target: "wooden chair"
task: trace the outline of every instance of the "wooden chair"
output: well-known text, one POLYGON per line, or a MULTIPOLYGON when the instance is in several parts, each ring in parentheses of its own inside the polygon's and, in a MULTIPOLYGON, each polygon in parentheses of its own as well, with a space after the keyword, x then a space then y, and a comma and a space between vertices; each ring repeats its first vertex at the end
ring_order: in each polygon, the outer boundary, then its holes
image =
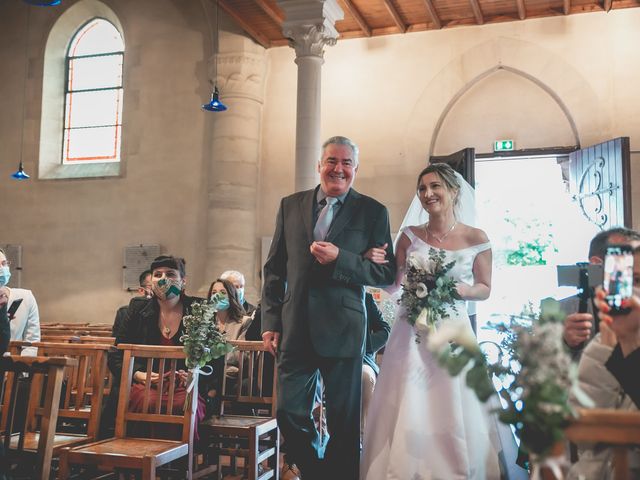
MULTIPOLYGON (((239 360, 237 379, 231 383, 225 374, 222 390, 220 414, 205 420, 201 423, 200 430, 206 444, 204 458, 210 462, 215 461, 219 479, 222 475, 221 457, 226 456, 231 457, 231 466, 235 471, 237 458, 243 458, 248 480, 263 480, 274 477, 279 479, 279 430, 275 417, 276 395, 275 368, 268 373, 265 368, 265 360, 269 354, 261 342, 245 341, 231 341, 237 350, 228 354, 224 364, 227 372, 227 362, 232 355, 239 360), (254 411, 254 415, 230 414, 230 412, 254 411), (261 472, 259 467, 266 460, 270 469, 261 472), (263 416, 255 415, 260 412, 263 416)), ((197 471, 193 478, 199 478, 210 474, 214 468, 212 464, 197 471)))
POLYGON ((54 440, 54 457, 58 454, 60 448, 89 442, 97 439, 103 400, 106 388, 107 371, 107 355, 111 345, 68 343, 53 343, 42 342, 33 344, 38 348, 39 355, 46 356, 61 356, 75 358, 78 362, 77 366, 66 368, 64 374, 64 391, 60 402, 59 419, 66 421, 66 426, 60 425, 56 432, 54 440))
POLYGON ((41 333, 41 342, 58 343, 80 343, 80 337, 76 335, 54 335, 46 333, 41 333))
POLYGON ((143 412, 132 412, 129 408, 131 388, 135 359, 142 360, 146 363, 147 378, 149 379, 153 364, 157 366, 156 371, 165 372, 169 379, 175 378, 178 361, 186 358, 182 347, 171 347, 121 344, 117 347, 124 352, 124 357, 120 387, 118 411, 116 422, 115 438, 100 441, 77 447, 62 449, 60 456, 60 479, 68 479, 71 465, 81 465, 99 467, 112 467, 123 470, 141 470, 143 479, 155 480, 157 468, 175 460, 186 457, 186 478, 192 479, 191 449, 193 444, 195 417, 194 413, 197 406, 197 380, 186 409, 174 402, 175 382, 166 380, 161 374, 156 391, 166 392, 166 403, 158 401, 152 411, 150 407, 153 403, 151 384, 148 380, 144 389, 143 412), (174 440, 134 437, 130 429, 135 426, 135 421, 151 426, 157 430, 163 425, 180 427, 180 437, 174 440), (180 413, 175 412, 176 407, 180 413))
POLYGON ((0 358, 0 373, 4 381, 4 392, 2 400, 2 420, 0 427, 3 433, 4 459, 7 465, 19 463, 23 469, 27 465, 35 465, 35 478, 49 480, 54 444, 55 428, 58 418, 59 402, 64 369, 77 365, 77 360, 69 358, 51 357, 24 357, 12 355, 0 358), (32 437, 29 425, 34 420, 27 415, 19 422, 16 417, 20 400, 18 385, 19 381, 27 386, 27 395, 31 402, 38 402, 42 411, 38 434, 32 437))
POLYGON ((579 418, 570 426, 565 431, 566 438, 573 442, 585 442, 598 443, 604 446, 609 446, 613 449, 614 465, 614 480, 631 480, 629 467, 628 454, 629 448, 640 445, 640 412, 630 412, 600 409, 580 409, 579 418))

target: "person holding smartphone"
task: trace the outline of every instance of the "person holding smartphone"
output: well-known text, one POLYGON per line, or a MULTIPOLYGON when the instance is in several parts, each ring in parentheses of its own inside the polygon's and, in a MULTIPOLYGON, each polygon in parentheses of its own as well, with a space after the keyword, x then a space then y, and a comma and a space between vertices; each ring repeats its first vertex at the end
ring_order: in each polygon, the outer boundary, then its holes
MULTIPOLYGON (((10 261, 8 261, 4 251, 0 248, 0 287, 5 288, 8 292, 8 304, 7 311, 8 319, 10 324, 11 340, 25 341, 30 342, 39 342, 41 337, 40 330, 39 313, 36 300, 31 290, 8 287, 11 276, 10 261)), ((33 347, 27 347, 22 350, 21 355, 26 356, 33 356, 37 355, 37 348, 33 347)))
MULTIPOLYGON (((599 332, 584 349, 578 365, 578 379, 580 387, 592 400, 595 408, 625 411, 637 411, 640 404, 640 381, 637 375, 640 362, 640 304, 637 296, 640 292, 640 248, 633 250, 627 245, 608 245, 605 259, 604 288, 597 288, 594 302, 600 320, 599 332), (633 282, 633 289, 626 287, 633 282)), ((610 448, 597 448, 592 444, 580 443, 578 447, 578 460, 571 468, 567 479, 589 478, 610 479, 613 475, 613 454, 610 448)), ((634 478, 640 478, 640 455, 632 450, 630 459, 634 478)), ((572 392, 570 399, 571 405, 576 408, 584 408, 572 392)))

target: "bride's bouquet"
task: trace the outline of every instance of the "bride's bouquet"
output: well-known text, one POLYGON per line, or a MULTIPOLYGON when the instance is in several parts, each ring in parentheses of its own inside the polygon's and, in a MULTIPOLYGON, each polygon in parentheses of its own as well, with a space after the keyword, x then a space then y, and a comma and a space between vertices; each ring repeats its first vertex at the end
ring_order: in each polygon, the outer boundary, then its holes
POLYGON ((455 301, 459 299, 457 292, 455 280, 446 274, 454 267, 456 261, 446 262, 444 250, 430 248, 426 257, 416 252, 411 252, 407 259, 407 268, 405 281, 402 285, 403 290, 399 302, 405 311, 407 321, 418 330, 417 343, 420 339, 419 331, 435 332, 437 324, 449 315, 450 310, 457 312, 455 301))

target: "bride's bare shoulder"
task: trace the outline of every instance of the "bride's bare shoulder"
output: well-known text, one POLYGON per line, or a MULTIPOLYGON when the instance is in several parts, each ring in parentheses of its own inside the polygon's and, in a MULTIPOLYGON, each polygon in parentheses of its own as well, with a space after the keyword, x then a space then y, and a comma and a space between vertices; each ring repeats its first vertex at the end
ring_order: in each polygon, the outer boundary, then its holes
POLYGON ((488 237, 485 231, 481 229, 477 228, 464 224, 459 224, 462 228, 462 233, 465 238, 466 242, 470 245, 475 245, 485 243, 489 241, 488 237))

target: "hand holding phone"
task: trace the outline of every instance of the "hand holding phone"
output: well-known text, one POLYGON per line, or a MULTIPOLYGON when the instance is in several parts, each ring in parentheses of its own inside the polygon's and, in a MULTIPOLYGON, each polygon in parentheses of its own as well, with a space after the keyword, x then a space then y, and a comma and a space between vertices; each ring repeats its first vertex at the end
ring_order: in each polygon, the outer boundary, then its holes
POLYGON ((17 299, 12 302, 7 311, 7 314, 9 318, 9 320, 12 320, 15 316, 15 314, 18 309, 23 301, 23 299, 17 299))
POLYGON ((633 293, 633 263, 634 259, 632 249, 630 245, 616 245, 612 244, 607 247, 604 263, 604 277, 603 286, 606 293, 605 300, 610 309, 610 314, 615 315, 629 312, 628 302, 633 293))

